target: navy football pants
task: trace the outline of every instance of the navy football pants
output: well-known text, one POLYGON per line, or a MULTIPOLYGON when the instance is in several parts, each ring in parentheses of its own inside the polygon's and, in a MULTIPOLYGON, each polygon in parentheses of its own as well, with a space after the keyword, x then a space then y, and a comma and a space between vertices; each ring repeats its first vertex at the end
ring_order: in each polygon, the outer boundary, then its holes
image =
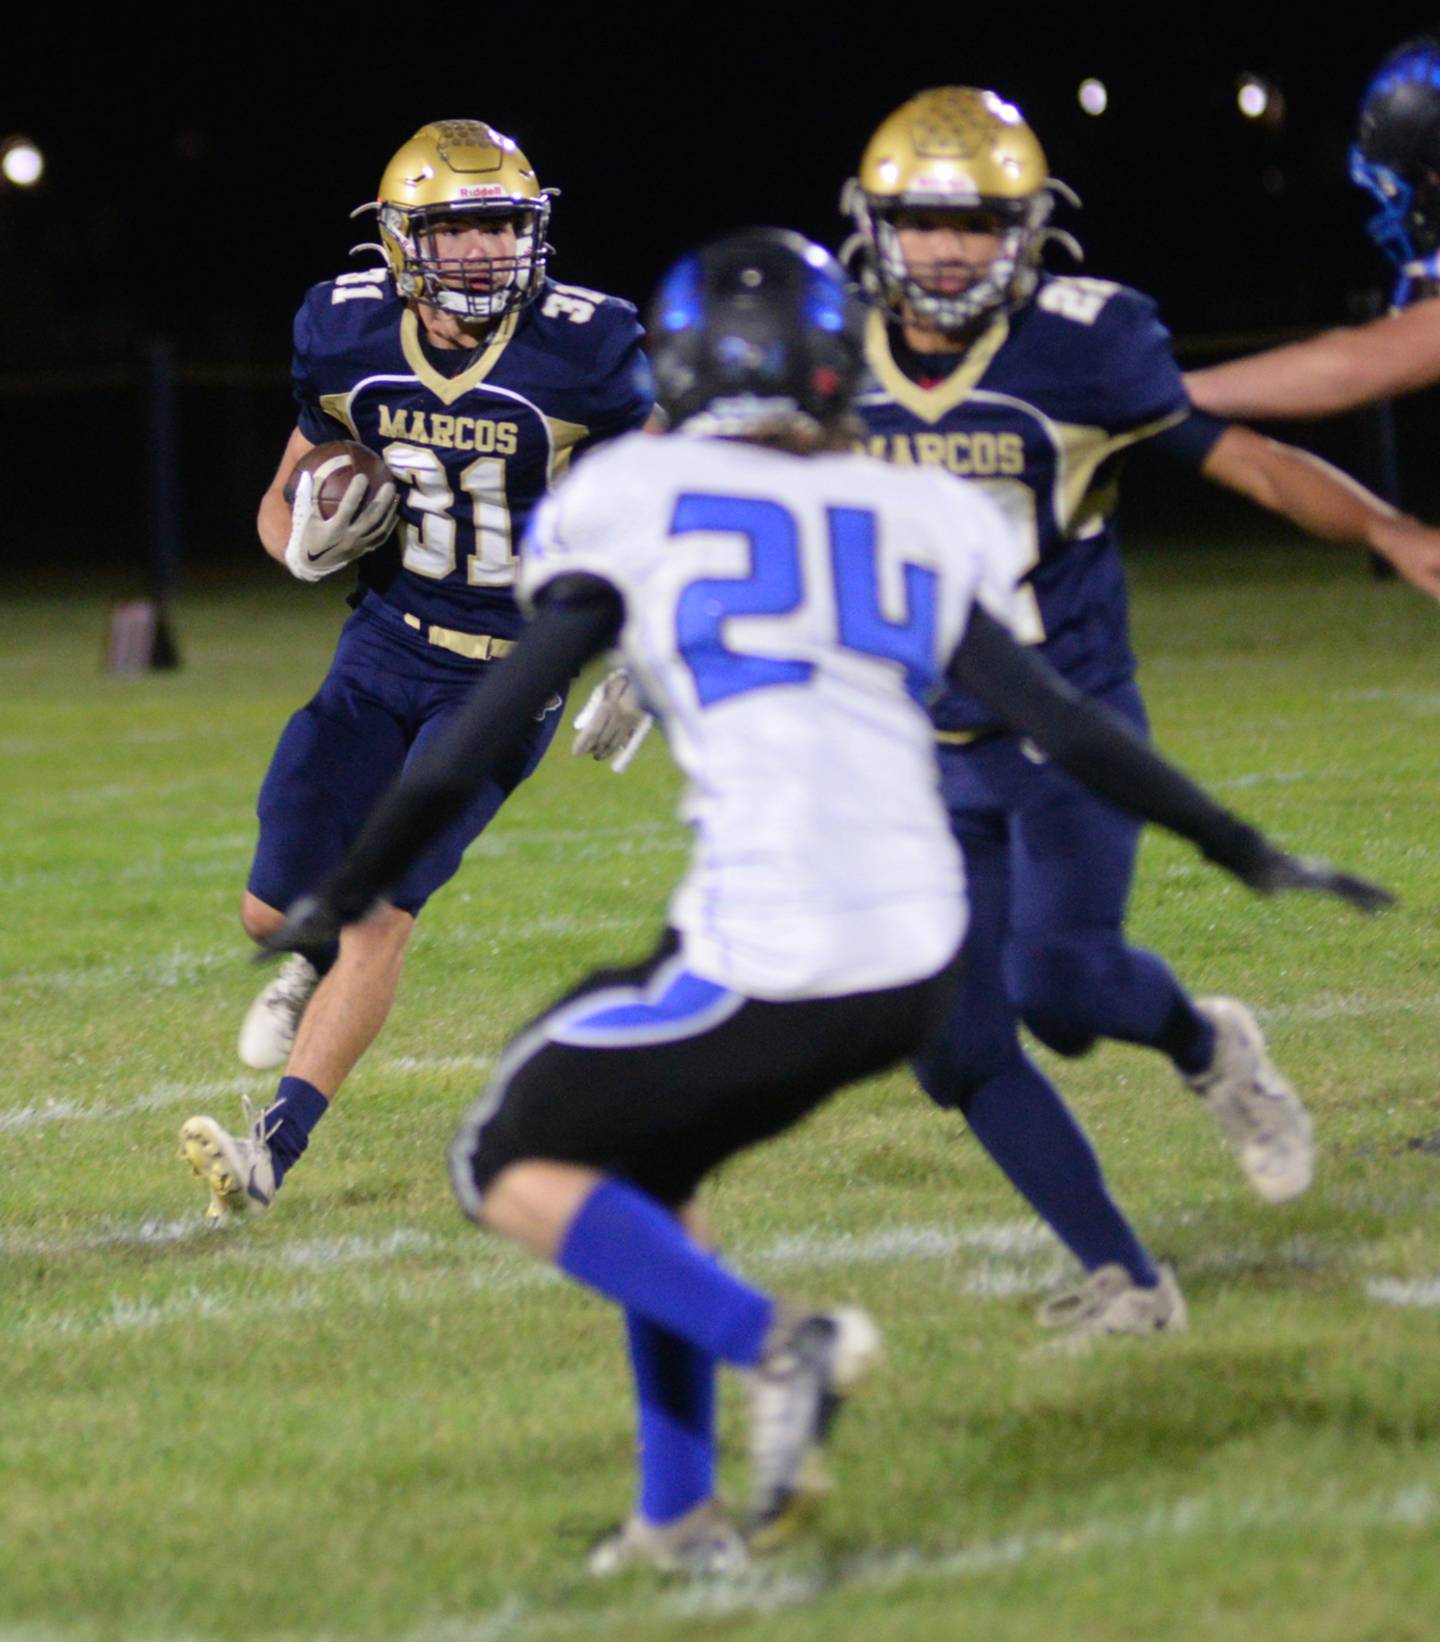
MULTIPOLYGON (((971 908, 961 987, 945 1027, 915 1064, 921 1082, 939 1105, 965 1107, 974 1091, 1021 1059, 1016 1021, 1022 1020, 1045 1045, 1062 1054, 1080 1055, 1102 1036, 1156 1047, 1186 996, 1162 959, 1125 943, 1123 921, 1141 825, 1048 763, 1031 760, 1016 737, 1001 736, 964 747, 940 747, 943 792, 964 854, 971 908)), ((1128 682, 1099 698, 1143 730, 1147 724, 1137 688, 1128 682)))
MULTIPOLYGON (((362 607, 346 623, 330 668, 315 697, 289 720, 280 738, 258 800, 260 835, 248 885, 251 893, 272 907, 284 909, 338 865, 376 801, 413 756, 440 730, 494 663, 469 661, 425 644, 396 621, 362 607)), ((535 723, 520 750, 478 792, 462 815, 412 864, 387 899, 412 914, 457 871, 465 849, 491 820, 507 797, 538 765, 563 716, 557 709, 535 723)))

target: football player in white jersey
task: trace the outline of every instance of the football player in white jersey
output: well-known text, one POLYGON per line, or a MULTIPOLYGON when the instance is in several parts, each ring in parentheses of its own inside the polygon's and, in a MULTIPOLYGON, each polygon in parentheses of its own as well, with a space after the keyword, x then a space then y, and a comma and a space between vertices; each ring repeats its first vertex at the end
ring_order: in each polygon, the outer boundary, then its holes
POLYGON ((464 1120, 451 1151, 452 1179, 465 1212, 615 1302, 625 1314, 638 1402, 640 1484, 632 1515, 591 1553, 597 1574, 639 1564, 703 1573, 728 1570, 787 1533, 821 1485, 820 1451, 841 1398, 877 1353, 877 1329, 862 1311, 791 1308, 725 1269, 703 1243, 691 1204, 701 1179, 732 1154, 787 1130, 836 1089, 912 1053, 947 1002, 966 919, 962 870, 945 814, 923 701, 949 672, 1056 759, 1110 796, 1175 829, 1254 888, 1317 887, 1372 908, 1384 892, 1285 854, 1200 792, 1112 714, 1069 689, 1007 630, 1022 562, 1009 525, 979 490, 924 471, 889 468, 849 453, 848 403, 861 366, 859 325, 839 267, 825 251, 786 231, 750 229, 681 260, 663 285, 651 318, 660 401, 675 431, 663 440, 633 435, 594 457, 537 510, 522 553, 521 594, 535 613, 531 629, 451 727, 380 804, 342 868, 291 909, 272 946, 288 951, 362 918, 418 846, 458 808, 518 722, 585 662, 616 643, 688 781, 685 809, 697 842, 659 948, 645 964, 589 977, 511 1043, 489 1091, 464 1120), (715 1496, 714 1384, 718 1364, 752 1371, 750 1542, 738 1534, 715 1496))

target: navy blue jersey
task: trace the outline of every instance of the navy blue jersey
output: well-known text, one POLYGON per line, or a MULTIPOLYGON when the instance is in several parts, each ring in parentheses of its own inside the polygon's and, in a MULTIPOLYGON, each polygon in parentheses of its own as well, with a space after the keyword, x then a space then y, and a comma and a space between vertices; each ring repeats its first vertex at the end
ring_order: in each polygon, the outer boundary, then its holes
MULTIPOLYGON (((1091 278, 1042 276, 1031 299, 1010 315, 997 317, 948 375, 926 387, 910 379, 895 362, 884 316, 871 314, 865 342, 869 373, 855 404, 868 432, 862 449, 891 462, 939 467, 981 484, 1022 533, 1030 558, 1026 580, 1034 596, 1032 637, 1048 660, 1079 689, 1096 694, 1132 676, 1135 664, 1129 641, 1126 586, 1113 523, 1119 466, 1127 449, 1183 423, 1190 410, 1168 335, 1151 300, 1128 288, 1091 278)), ((952 688, 937 701, 933 717, 942 732, 986 725, 990 715, 972 697, 952 688)), ((1187 459, 1202 460, 1214 436, 1188 442, 1187 459)), ((937 375, 954 357, 936 355, 937 375)))
POLYGON ((292 375, 301 431, 312 442, 355 438, 381 454, 401 485, 401 523, 391 542, 358 562, 362 586, 428 624, 510 638, 523 626, 512 592, 518 548, 529 514, 578 452, 642 425, 652 408, 653 390, 634 305, 589 289, 546 282, 533 303, 505 317, 471 361, 453 351, 427 352, 418 315, 398 297, 386 269, 346 274, 310 289, 295 321, 292 375))

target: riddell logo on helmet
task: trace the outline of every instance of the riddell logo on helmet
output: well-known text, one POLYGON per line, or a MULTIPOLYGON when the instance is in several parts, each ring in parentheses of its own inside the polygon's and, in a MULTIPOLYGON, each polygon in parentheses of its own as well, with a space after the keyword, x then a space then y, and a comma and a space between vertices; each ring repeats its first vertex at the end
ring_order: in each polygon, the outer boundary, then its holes
POLYGON ((468 198, 485 198, 502 196, 506 193, 502 184, 486 184, 484 185, 462 185, 457 191, 459 197, 468 198))

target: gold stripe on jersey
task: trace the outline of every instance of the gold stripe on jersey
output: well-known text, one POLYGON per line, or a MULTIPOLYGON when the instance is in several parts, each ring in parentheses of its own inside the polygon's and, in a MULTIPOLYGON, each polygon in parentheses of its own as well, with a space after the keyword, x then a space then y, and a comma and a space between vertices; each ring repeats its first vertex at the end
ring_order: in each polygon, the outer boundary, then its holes
POLYGON ((420 322, 414 307, 407 307, 400 320, 400 337, 405 358, 421 384, 444 404, 451 404, 485 380, 514 333, 520 314, 519 308, 510 310, 499 323, 490 342, 475 361, 454 377, 447 377, 435 368, 427 358, 420 340, 420 322))
POLYGON ((949 746, 968 746, 980 741, 994 738, 1011 733, 1007 726, 986 725, 956 730, 935 729, 934 738, 938 744, 949 746))
POLYGON ((1058 520, 1067 539, 1082 538, 1097 531, 1115 509, 1119 484, 1114 480, 1098 488, 1092 488, 1097 470, 1108 458, 1183 421, 1190 414, 1187 406, 1119 434, 1094 426, 1048 422, 1056 441, 1057 459, 1056 493, 1058 520))
MULTIPOLYGON (((896 365, 890 350, 885 317, 879 309, 872 309, 866 322, 865 353, 868 364, 886 393, 898 404, 925 422, 933 424, 962 403, 976 386, 1008 335, 1008 320, 1004 314, 998 315, 965 353, 960 362, 943 381, 930 388, 925 388, 914 382, 896 365)), ((952 359, 955 355, 937 355, 937 362, 952 359)))
POLYGON ((548 476, 550 483, 556 483, 568 470, 574 449, 590 432, 587 426, 566 421, 546 414, 544 418, 550 433, 552 448, 548 476))
POLYGON ((319 406, 323 413, 344 424, 353 440, 359 441, 359 435, 351 411, 352 391, 348 390, 344 393, 319 395, 319 406))

